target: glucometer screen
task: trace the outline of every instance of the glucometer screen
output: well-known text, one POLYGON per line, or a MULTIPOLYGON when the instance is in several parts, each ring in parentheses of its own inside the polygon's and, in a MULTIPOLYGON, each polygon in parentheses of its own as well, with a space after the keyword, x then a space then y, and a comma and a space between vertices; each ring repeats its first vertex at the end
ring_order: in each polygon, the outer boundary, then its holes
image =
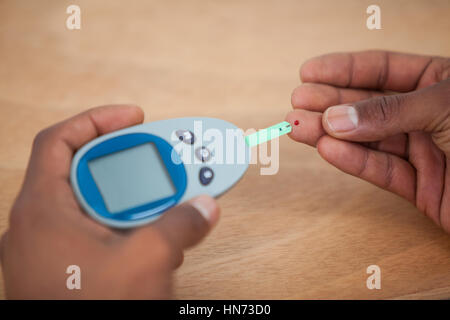
POLYGON ((176 191, 166 168, 160 156, 158 151, 153 143, 147 143, 141 145, 94 159, 88 162, 88 166, 94 180, 102 196, 109 213, 116 213, 164 198, 174 195, 176 191))

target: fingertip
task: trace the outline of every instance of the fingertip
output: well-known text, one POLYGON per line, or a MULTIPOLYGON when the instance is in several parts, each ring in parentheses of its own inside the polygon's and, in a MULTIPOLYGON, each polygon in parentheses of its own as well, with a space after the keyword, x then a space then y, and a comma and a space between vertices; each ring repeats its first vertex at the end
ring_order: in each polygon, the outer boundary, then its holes
POLYGON ((321 113, 308 111, 299 109, 289 112, 286 116, 285 120, 291 124, 292 130, 288 136, 292 139, 298 142, 304 143, 312 146, 316 145, 318 139, 325 133, 323 130, 321 123, 321 113))
POLYGON ((328 85, 316 83, 304 83, 293 90, 291 97, 291 103, 294 109, 303 109, 311 111, 322 112, 328 107, 340 103, 341 93, 338 88, 328 85))
POLYGON ((288 112, 285 118, 285 121, 289 122, 292 128, 290 133, 288 133, 288 136, 295 141, 301 142, 298 139, 297 128, 300 124, 300 121, 298 116, 298 112, 295 110, 293 111, 288 112))
POLYGON ((130 104, 111 104, 97 107, 87 111, 86 113, 89 114, 91 119, 96 126, 99 134, 103 134, 107 133, 124 128, 134 125, 141 124, 144 119, 144 112, 139 106, 130 104))
POLYGON ((285 118, 285 121, 289 122, 291 125, 292 130, 291 131, 288 135, 289 137, 294 138, 297 136, 295 134, 297 130, 297 127, 301 124, 300 119, 301 118, 300 115, 301 113, 297 110, 295 110, 293 111, 288 112, 285 118))
POLYGON ((313 57, 304 62, 300 68, 299 72, 301 81, 304 82, 313 82, 316 78, 318 63, 320 62, 319 57, 313 57))
POLYGON ((299 86, 294 89, 291 95, 291 104, 294 109, 297 108, 303 108, 307 109, 307 108, 310 104, 313 97, 311 97, 311 91, 308 83, 306 83, 299 86))
POLYGON ((145 114, 143 109, 138 105, 131 104, 126 106, 130 109, 130 112, 134 113, 134 118, 135 118, 137 123, 142 123, 144 122, 145 114))
POLYGON ((193 206, 208 223, 211 228, 216 225, 219 219, 220 215, 220 209, 215 199, 207 195, 201 195, 189 200, 189 204, 193 206))
MULTIPOLYGON (((92 108, 91 111, 106 110, 115 108, 118 109, 131 109, 129 110, 137 109, 141 109, 138 105, 130 103, 114 103, 110 104, 106 104, 97 106, 92 108)), ((89 109, 88 112, 90 111, 89 109)))
POLYGON ((148 228, 157 230, 165 239, 171 248, 178 250, 183 250, 191 247, 202 241, 207 235, 214 225, 218 222, 220 211, 218 206, 215 200, 209 196, 205 195, 200 195, 172 208, 166 212, 148 228))
POLYGON ((145 115, 143 110, 139 105, 131 104, 127 106, 134 111, 136 115, 136 118, 144 120, 145 115))
POLYGON ((101 116, 107 114, 105 113, 112 114, 120 114, 121 117, 125 117, 129 121, 142 122, 144 118, 144 112, 141 107, 135 104, 110 104, 106 105, 102 105, 87 111, 88 112, 93 112, 91 113, 94 117, 97 116, 101 116))
POLYGON ((354 139, 358 140, 358 134, 360 134, 360 130, 358 131, 359 120, 357 112, 355 108, 352 104, 341 104, 343 105, 332 106, 326 109, 323 115, 322 120, 322 125, 325 131, 330 135, 339 138, 344 138, 350 140, 354 139))

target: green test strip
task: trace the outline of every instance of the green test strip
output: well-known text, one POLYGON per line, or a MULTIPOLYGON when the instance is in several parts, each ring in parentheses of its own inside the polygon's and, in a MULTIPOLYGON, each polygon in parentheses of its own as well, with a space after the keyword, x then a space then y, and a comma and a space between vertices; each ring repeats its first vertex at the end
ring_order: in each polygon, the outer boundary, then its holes
POLYGON ((248 146, 251 147, 268 141, 283 135, 291 132, 292 128, 290 123, 286 121, 277 124, 249 135, 244 138, 248 146))

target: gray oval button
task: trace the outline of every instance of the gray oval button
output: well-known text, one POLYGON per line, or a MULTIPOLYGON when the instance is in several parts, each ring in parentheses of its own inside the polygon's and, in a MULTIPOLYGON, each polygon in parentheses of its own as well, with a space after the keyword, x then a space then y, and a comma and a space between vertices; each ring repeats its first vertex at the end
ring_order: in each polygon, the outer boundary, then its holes
POLYGON ((202 146, 203 147, 199 147, 195 150, 195 154, 197 158, 197 159, 202 160, 200 161, 204 162, 208 161, 211 157, 211 152, 206 147, 202 146))
POLYGON ((191 131, 187 130, 180 130, 182 129, 175 131, 176 136, 178 137, 180 141, 182 141, 187 144, 193 144, 195 141, 195 137, 193 133, 191 131))
POLYGON ((212 180, 214 176, 214 173, 211 168, 207 167, 204 167, 200 169, 199 176, 200 183, 205 186, 209 184, 212 180))

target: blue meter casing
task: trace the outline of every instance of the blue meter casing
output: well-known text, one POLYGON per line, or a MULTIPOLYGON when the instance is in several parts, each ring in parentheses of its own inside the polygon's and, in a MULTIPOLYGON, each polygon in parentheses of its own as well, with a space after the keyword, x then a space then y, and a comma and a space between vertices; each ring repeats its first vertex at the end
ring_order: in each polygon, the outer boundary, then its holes
POLYGON ((146 224, 158 218, 171 207, 201 194, 206 194, 217 197, 232 187, 246 172, 250 159, 250 149, 247 145, 242 131, 230 122, 213 118, 193 117, 164 120, 139 125, 116 131, 99 137, 91 141, 78 150, 73 159, 71 169, 71 184, 78 201, 86 212, 98 221, 109 226, 119 228, 129 228, 146 224))

